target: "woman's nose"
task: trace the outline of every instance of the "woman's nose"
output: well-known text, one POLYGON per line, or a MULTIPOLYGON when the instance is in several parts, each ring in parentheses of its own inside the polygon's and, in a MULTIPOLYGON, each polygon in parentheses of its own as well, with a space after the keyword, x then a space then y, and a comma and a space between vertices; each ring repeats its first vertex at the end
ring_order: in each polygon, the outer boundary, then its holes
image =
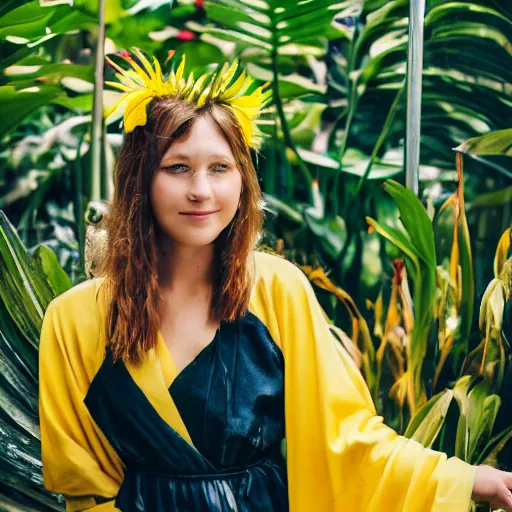
POLYGON ((201 172, 193 173, 193 174, 190 180, 190 185, 188 191, 188 197, 190 200, 199 201, 199 200, 203 201, 208 199, 211 197, 212 191, 210 180, 207 172, 199 171, 201 172))

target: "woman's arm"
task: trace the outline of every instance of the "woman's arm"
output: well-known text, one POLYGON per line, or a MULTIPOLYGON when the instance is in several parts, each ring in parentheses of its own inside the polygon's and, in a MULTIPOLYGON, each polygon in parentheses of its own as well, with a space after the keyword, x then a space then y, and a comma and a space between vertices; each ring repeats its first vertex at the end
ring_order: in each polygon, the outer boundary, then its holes
POLYGON ((496 470, 477 468, 454 457, 449 459, 445 454, 425 448, 417 442, 404 438, 382 423, 382 418, 377 416, 369 391, 358 369, 343 348, 332 336, 310 283, 304 274, 289 262, 275 261, 276 268, 271 280, 267 280, 285 361, 285 386, 287 454, 291 510, 299 512, 312 510, 330 512, 350 510, 369 512, 467 512, 475 485, 475 497, 500 503, 505 502, 510 475, 496 470))
POLYGON ((84 295, 71 290, 69 296, 56 298, 49 306, 45 314, 41 333, 39 355, 39 406, 44 483, 48 490, 63 494, 66 498, 68 511, 88 510, 101 511, 115 510, 113 499, 116 495, 122 479, 122 466, 116 454, 101 431, 93 421, 83 401, 95 372, 94 363, 97 359, 91 352, 97 349, 98 330, 92 305, 79 300, 84 295))

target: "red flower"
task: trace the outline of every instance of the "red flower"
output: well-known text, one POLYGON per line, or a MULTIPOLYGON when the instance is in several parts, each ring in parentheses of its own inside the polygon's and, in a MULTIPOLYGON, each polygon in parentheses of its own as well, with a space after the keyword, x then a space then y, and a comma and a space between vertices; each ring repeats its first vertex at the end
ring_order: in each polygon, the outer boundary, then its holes
POLYGON ((195 0, 195 7, 198 9, 203 9, 204 5, 204 0, 195 0))
POLYGON ((177 34, 177 38, 180 40, 185 41, 190 41, 195 39, 195 35, 193 32, 186 30, 182 30, 177 34))
POLYGON ((125 50, 123 50, 119 52, 118 51, 117 55, 122 57, 126 57, 127 58, 131 56, 129 52, 125 50))

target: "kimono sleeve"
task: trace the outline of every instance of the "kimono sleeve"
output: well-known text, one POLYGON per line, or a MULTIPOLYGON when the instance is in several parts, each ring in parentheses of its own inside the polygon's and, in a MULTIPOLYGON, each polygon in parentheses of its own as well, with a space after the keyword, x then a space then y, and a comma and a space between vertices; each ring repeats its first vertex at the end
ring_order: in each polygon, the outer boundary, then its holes
POLYGON ((420 443, 404 438, 382 423, 383 419, 377 415, 367 386, 354 362, 331 334, 319 303, 307 277, 296 267, 288 262, 281 262, 272 287, 273 302, 285 364, 285 403, 287 460, 289 484, 290 510, 294 512, 341 512, 346 510, 372 512, 465 512, 469 509, 476 468, 456 458, 448 458, 445 454, 424 448, 420 443))
POLYGON ((89 358, 80 345, 86 340, 90 343, 96 341, 97 331, 94 321, 75 322, 77 317, 86 318, 88 314, 87 310, 75 311, 80 302, 61 299, 62 295, 50 303, 44 317, 40 339, 39 360, 39 408, 44 484, 47 489, 66 496, 66 511, 92 510, 96 512, 116 510, 113 499, 116 495, 122 479, 122 467, 116 454, 99 428, 93 421, 83 401, 95 369, 90 365, 94 358, 89 358))

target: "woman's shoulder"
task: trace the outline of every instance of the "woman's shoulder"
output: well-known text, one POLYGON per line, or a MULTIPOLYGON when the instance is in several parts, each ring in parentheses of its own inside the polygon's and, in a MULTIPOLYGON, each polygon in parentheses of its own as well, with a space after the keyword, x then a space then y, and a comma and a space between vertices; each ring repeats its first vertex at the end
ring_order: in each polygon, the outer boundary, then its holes
POLYGON ((288 277, 297 278, 302 272, 296 265, 282 256, 270 251, 262 249, 254 250, 254 255, 257 272, 263 276, 271 276, 276 278, 281 277, 287 278, 288 277))
POLYGON ((55 307, 61 307, 65 305, 70 305, 70 303, 84 302, 94 297, 102 282, 103 282, 103 278, 96 278, 88 279, 77 284, 76 284, 61 294, 55 297, 50 303, 55 307))
POLYGON ((272 295, 276 293, 293 293, 308 286, 308 279, 299 267, 290 261, 275 253, 257 249, 254 253, 256 272, 256 285, 268 288, 272 295))
POLYGON ((46 310, 44 323, 53 326, 45 331, 43 323, 42 340, 46 332, 52 338, 59 338, 59 344, 66 345, 66 350, 75 353, 81 358, 85 359, 96 360, 98 353, 105 343, 103 330, 106 308, 102 292, 103 278, 93 278, 79 283, 53 299, 46 310))
POLYGON ((85 318, 89 314, 100 314, 101 297, 100 293, 103 283, 103 278, 91 278, 75 285, 66 291, 54 298, 47 308, 62 313, 72 318, 85 318))

